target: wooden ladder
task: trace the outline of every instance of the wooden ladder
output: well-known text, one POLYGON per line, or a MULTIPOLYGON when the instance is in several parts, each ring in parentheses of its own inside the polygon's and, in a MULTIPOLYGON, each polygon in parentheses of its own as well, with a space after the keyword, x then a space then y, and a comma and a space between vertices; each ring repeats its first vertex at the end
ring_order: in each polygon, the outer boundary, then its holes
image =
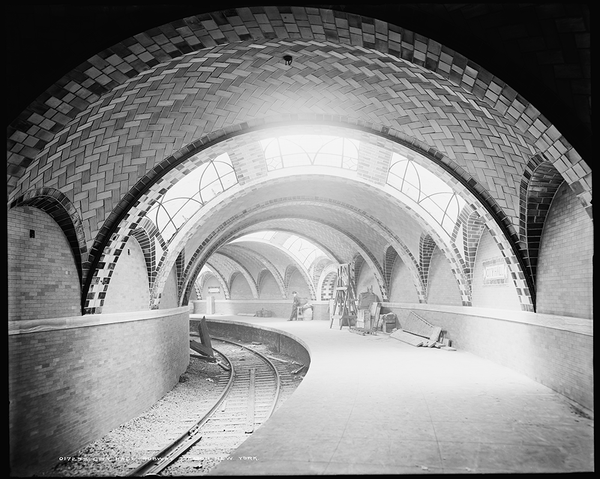
POLYGON ((356 317, 356 305, 355 301, 356 295, 354 290, 353 273, 354 265, 351 263, 338 265, 338 273, 336 281, 334 307, 331 315, 330 330, 336 318, 340 320, 340 330, 345 325, 351 327, 351 320, 356 317))

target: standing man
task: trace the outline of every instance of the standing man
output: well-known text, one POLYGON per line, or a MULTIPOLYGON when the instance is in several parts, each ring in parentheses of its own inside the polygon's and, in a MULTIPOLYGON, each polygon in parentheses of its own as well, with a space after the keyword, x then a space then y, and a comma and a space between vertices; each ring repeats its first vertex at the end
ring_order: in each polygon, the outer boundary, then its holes
POLYGON ((291 294, 293 294, 293 301, 292 310, 289 321, 292 321, 297 320, 297 309, 300 305, 300 300, 298 296, 296 291, 295 291, 291 294))

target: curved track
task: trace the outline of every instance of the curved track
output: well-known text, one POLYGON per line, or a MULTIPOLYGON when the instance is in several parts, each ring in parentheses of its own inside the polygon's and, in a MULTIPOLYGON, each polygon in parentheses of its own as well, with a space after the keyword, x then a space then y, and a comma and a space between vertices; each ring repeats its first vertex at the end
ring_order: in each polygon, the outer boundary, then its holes
POLYGON ((191 428, 128 475, 132 476, 165 475, 176 475, 205 470, 219 462, 244 441, 256 429, 270 417, 281 401, 282 384, 290 379, 283 376, 292 374, 265 355, 245 345, 222 338, 212 338, 213 341, 222 343, 218 349, 213 348, 217 356, 223 359, 221 366, 230 373, 223 376, 226 380, 223 391, 214 406, 191 428))

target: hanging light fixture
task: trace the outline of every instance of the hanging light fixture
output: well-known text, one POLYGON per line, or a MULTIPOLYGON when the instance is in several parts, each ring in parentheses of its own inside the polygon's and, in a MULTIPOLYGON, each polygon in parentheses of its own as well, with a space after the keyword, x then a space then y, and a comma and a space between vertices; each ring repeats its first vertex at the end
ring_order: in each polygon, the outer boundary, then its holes
POLYGON ((291 55, 285 55, 283 58, 286 66, 287 65, 288 66, 292 64, 292 60, 293 60, 291 55))

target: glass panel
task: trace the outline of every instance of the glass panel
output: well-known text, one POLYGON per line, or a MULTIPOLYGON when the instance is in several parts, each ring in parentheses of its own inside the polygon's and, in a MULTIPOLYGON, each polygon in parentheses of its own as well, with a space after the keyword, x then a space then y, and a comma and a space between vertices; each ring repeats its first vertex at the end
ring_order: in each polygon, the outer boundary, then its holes
POLYGON ((333 167, 345 167, 356 170, 359 142, 355 140, 349 140, 344 138, 320 135, 289 135, 273 139, 262 140, 261 144, 264 151, 268 169, 272 170, 284 167, 293 167, 315 165, 333 167))
POLYGON ((300 155, 309 156, 305 150, 306 143, 301 136, 296 136, 294 137, 282 137, 278 139, 280 150, 282 156, 293 155, 300 155))
POLYGON ((442 223, 442 226, 446 232, 450 235, 451 235, 454 229, 456 222, 453 220, 448 216, 444 216, 444 219, 442 223))
POLYGON ((177 212, 175 218, 175 223, 178 227, 186 223, 202 206, 202 204, 194 200, 187 200, 177 212))
POLYGON ((231 171, 221 177, 221 181, 223 189, 224 190, 226 190, 237 184, 237 178, 234 171, 231 171))
POLYGON ((430 197, 425 197, 419 204, 435 219, 437 223, 441 225, 444 216, 444 212, 434 200, 430 197))
POLYGON ((453 194, 448 203, 446 211, 446 215, 451 218, 455 222, 456 222, 460 213, 461 205, 460 207, 459 198, 457 194, 453 194))
POLYGON ((163 202, 160 206, 158 216, 158 221, 157 226, 160 231, 166 223, 174 221, 177 215, 177 211, 185 204, 186 200, 181 198, 174 198, 163 202))
POLYGON ((415 202, 418 203, 420 198, 420 190, 408 182, 404 181, 402 188, 402 192, 415 202))
POLYGON ((453 197, 453 193, 435 193, 426 197, 427 199, 432 201, 438 206, 441 211, 445 213, 448 207, 448 204, 452 201, 453 197))
POLYGON ((221 177, 230 173, 234 171, 232 165, 229 163, 215 159, 213 162, 213 164, 217 173, 219 177, 221 177))
POLYGON ((414 201, 424 210, 421 214, 428 213, 447 233, 451 234, 461 209, 465 205, 465 201, 454 192, 453 188, 429 170, 416 162, 403 157, 394 152, 388 174, 387 183, 414 201))
POLYGON ((261 143, 266 158, 275 157, 279 157, 280 155, 279 143, 278 143, 277 139, 269 139, 265 140, 262 140, 261 143))
POLYGON ((283 163, 281 157, 273 157, 267 159, 267 167, 269 171, 283 168, 283 163))
POLYGON ((149 210, 148 216, 155 224, 163 237, 167 240, 171 239, 173 234, 180 228, 207 202, 223 191, 237 184, 237 179, 228 155, 224 153, 213 160, 203 163, 184 177, 169 189, 158 203, 149 210))
POLYGON ((162 200, 163 203, 177 197, 198 197, 199 189, 199 178, 201 173, 206 168, 206 164, 201 166, 184 177, 169 189, 163 197, 162 200))
POLYGON ((421 188, 425 195, 429 195, 440 192, 446 192, 451 193, 453 192, 452 188, 445 183, 445 182, 435 175, 430 171, 414 162, 412 162, 414 166, 418 169, 421 180, 421 188))
POLYGON ((403 192, 404 192, 416 201, 419 201, 422 183, 421 184, 420 172, 417 165, 412 161, 407 163, 404 179, 403 192))
POLYGON ((344 157, 342 165, 343 168, 351 170, 356 170, 357 168, 357 164, 358 162, 356 158, 350 157, 344 157))
POLYGON ((279 244, 298 260, 299 263, 304 265, 307 270, 310 266, 316 257, 325 256, 325 253, 309 241, 305 239, 289 233, 266 230, 261 232, 251 233, 232 241, 232 243, 246 241, 255 239, 269 242, 273 244, 279 244), (284 236, 285 240, 281 241, 284 236))
POLYGON ((218 173, 212 161, 210 164, 208 164, 200 179, 200 189, 201 195, 205 188, 217 181, 218 177, 218 173))
POLYGON ((319 165, 335 167, 341 167, 341 156, 339 155, 324 153, 320 153, 315 159, 315 165, 319 165))
POLYGON ((388 178, 387 182, 393 187, 399 191, 402 191, 403 180, 405 175, 408 162, 406 159, 401 161, 399 156, 395 155, 392 159, 392 163, 389 169, 388 174, 388 178))
POLYGON ((294 153, 292 154, 285 154, 283 157, 283 162, 285 167, 290 167, 305 166, 312 165, 309 156, 304 153, 294 153))

